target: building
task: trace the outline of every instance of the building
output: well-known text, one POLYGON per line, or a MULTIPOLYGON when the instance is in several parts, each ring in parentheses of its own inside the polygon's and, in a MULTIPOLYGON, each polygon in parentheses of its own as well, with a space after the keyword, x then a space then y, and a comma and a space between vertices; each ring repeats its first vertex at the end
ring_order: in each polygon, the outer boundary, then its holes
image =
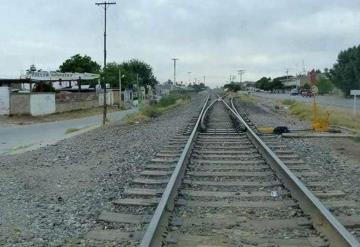
POLYGON ((305 75, 299 75, 295 76, 290 76, 281 80, 285 87, 290 88, 299 88, 304 86, 308 81, 308 77, 305 75))

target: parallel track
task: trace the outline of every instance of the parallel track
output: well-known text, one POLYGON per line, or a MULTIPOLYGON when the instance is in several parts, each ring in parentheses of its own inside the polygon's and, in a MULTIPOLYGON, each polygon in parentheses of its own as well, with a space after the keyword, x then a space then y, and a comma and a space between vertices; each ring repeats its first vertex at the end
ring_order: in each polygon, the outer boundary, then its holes
POLYGON ((287 155, 282 146, 274 144, 271 151, 239 114, 233 105, 221 99, 209 103, 207 98, 198 118, 193 118, 193 129, 190 135, 190 129, 174 138, 157 156, 131 187, 125 190, 126 198, 115 201, 115 212, 104 212, 99 219, 105 222, 106 230, 97 230, 90 233, 87 237, 100 241, 109 241, 125 246, 162 246, 335 246, 360 246, 353 236, 342 226, 320 202, 316 196, 322 196, 323 192, 314 190, 314 195, 305 187, 297 177, 313 176, 306 169, 302 169, 302 164, 294 164, 296 172, 292 173, 279 158, 287 155))

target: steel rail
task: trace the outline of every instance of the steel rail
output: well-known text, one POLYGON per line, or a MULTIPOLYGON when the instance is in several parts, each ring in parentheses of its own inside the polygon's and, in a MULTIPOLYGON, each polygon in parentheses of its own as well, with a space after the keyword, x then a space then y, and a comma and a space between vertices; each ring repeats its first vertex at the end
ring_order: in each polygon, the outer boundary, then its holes
POLYGON ((181 185, 181 181, 184 175, 186 166, 192 149, 193 143, 197 135, 198 130, 200 123, 201 118, 204 112, 210 97, 210 95, 208 95, 204 102, 203 106, 197 121, 191 134, 185 146, 174 170, 167 185, 153 216, 142 239, 140 246, 143 247, 158 246, 162 246, 163 237, 163 233, 164 233, 168 224, 168 219, 171 212, 174 208, 174 201, 177 195, 179 186, 181 185))
POLYGON ((209 110, 213 107, 216 102, 219 101, 220 95, 219 97, 217 94, 215 95, 219 98, 215 100, 207 107, 202 115, 201 119, 200 126, 202 130, 206 130, 205 119, 209 110))
POLYGON ((343 246, 359 247, 360 243, 355 238, 330 212, 310 190, 309 190, 279 158, 258 136, 248 125, 243 119, 235 107, 231 98, 231 107, 222 99, 221 99, 227 107, 246 128, 248 137, 271 166, 282 181, 289 190, 293 198, 297 199, 301 208, 306 214, 310 215, 313 222, 313 226, 321 233, 325 235, 330 242, 330 246, 338 247, 343 246))

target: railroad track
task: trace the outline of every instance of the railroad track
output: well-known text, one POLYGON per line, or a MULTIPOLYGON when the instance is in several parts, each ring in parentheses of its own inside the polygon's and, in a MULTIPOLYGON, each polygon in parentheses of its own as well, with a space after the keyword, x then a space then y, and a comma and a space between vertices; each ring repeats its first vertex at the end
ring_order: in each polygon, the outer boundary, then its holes
MULTIPOLYGON (((316 196, 324 196, 324 192, 313 190, 314 195, 297 179, 315 175, 303 168, 301 163, 293 162, 295 173, 291 172, 278 157, 285 158, 290 155, 283 150, 284 146, 271 140, 267 140, 273 151, 270 150, 241 116, 230 102, 226 103, 222 98, 210 102, 207 98, 198 117, 193 119, 185 131, 176 136, 156 156, 141 174, 124 192, 124 197, 113 202, 114 208, 112 212, 104 212, 98 217, 102 227, 87 234, 93 245, 120 246, 276 246, 360 246, 354 237, 337 221, 316 196)), ((314 189, 318 188, 314 182, 314 189)))

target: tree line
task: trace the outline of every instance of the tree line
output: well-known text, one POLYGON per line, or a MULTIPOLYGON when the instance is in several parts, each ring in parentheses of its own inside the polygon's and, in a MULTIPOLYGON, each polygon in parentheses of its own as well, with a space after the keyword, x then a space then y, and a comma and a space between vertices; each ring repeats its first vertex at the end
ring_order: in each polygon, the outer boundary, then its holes
MULTIPOLYGON (((59 72, 85 73, 85 72, 89 73, 100 74, 102 81, 105 79, 106 83, 109 83, 111 87, 119 87, 119 77, 120 73, 122 76, 121 80, 122 84, 122 88, 132 88, 135 83, 136 85, 138 80, 140 86, 144 86, 147 85, 153 87, 158 83, 156 78, 153 73, 151 65, 137 59, 133 59, 120 63, 114 62, 108 63, 104 71, 97 62, 92 60, 90 56, 84 55, 76 54, 62 63, 59 68, 59 72)), ((91 82, 96 84, 97 82, 91 82)))
MULTIPOLYGON (((319 70, 316 70, 316 85, 319 90, 319 94, 325 94, 330 92, 336 87, 340 89, 344 94, 345 96, 349 96, 350 90, 355 89, 360 89, 360 45, 358 45, 347 49, 339 53, 336 62, 331 69, 325 68, 323 72, 319 70)), ((286 88, 282 81, 287 78, 285 76, 272 79, 267 77, 263 77, 255 82, 255 87, 267 91, 272 91, 286 88)), ((309 89, 310 85, 309 80, 301 89, 309 89)), ((293 76, 289 76, 288 78, 293 78, 293 76)))

